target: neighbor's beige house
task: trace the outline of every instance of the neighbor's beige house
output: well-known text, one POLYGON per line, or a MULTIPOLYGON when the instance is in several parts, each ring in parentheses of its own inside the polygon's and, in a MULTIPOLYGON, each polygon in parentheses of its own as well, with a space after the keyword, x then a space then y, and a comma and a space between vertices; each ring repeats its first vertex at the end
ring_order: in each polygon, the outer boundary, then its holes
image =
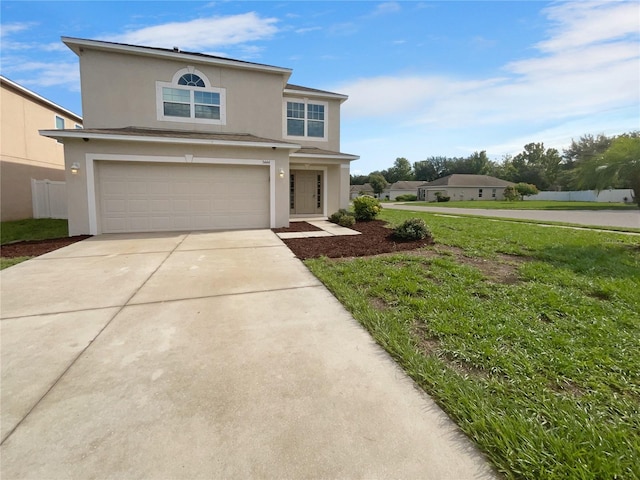
POLYGON ((424 184, 424 181, 399 181, 390 185, 384 190, 383 194, 386 199, 394 201, 398 196, 403 195, 418 195, 418 188, 424 184))
POLYGON ((82 127, 82 118, 66 109, 46 99, 34 92, 5 77, 0 76, 0 215, 1 221, 18 220, 33 217, 31 179, 40 180, 65 181, 63 145, 54 139, 41 136, 38 131, 42 129, 73 129, 82 127))
POLYGON ((437 201, 437 194, 450 197, 450 201, 473 200, 500 200, 504 199, 504 189, 508 186, 514 185, 514 183, 503 180, 490 176, 484 175, 462 174, 452 174, 421 185, 418 189, 418 200, 427 201, 437 201))
POLYGON ((98 233, 288 227, 290 218, 328 215, 349 205, 350 162, 359 157, 340 152, 340 106, 347 99, 345 95, 289 84, 290 69, 189 52, 66 37, 61 40, 79 56, 84 124, 85 130, 45 130, 41 134, 64 141, 70 235, 98 233))

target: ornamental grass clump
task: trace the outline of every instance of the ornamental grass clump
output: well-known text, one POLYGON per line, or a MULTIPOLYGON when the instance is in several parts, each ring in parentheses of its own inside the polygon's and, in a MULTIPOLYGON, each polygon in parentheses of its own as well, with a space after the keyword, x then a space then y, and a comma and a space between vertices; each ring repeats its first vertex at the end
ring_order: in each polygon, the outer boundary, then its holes
POLYGON ((404 240, 421 240, 431 235, 429 230, 424 220, 417 218, 412 218, 405 221, 400 225, 394 229, 394 237, 404 240))
POLYGON ((382 209, 380 202, 376 199, 372 197, 368 196, 362 196, 355 198, 353 202, 355 214, 355 219, 358 221, 370 221, 374 219, 379 214, 382 209))

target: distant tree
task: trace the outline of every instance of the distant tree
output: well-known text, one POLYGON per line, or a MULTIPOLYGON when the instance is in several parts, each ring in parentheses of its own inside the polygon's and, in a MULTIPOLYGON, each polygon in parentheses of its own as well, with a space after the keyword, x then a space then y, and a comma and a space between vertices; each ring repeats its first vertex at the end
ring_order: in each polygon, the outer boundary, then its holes
POLYGON ((363 185, 368 182, 369 176, 367 175, 350 175, 350 184, 353 185, 363 185))
POLYGON ((490 174, 494 177, 510 181, 514 181, 517 174, 517 172, 513 164, 513 157, 510 155, 504 155, 501 163, 494 164, 490 174))
POLYGON ((580 186, 584 188, 594 188, 599 191, 608 188, 630 188, 634 190, 636 202, 640 208, 640 136, 637 131, 615 137, 610 146, 603 154, 581 163, 577 168, 577 173, 580 186))
POLYGON ((487 175, 491 169, 492 163, 487 156, 486 151, 482 151, 480 152, 475 152, 467 158, 464 162, 467 170, 465 173, 481 175, 487 175))
POLYGON ((375 194, 380 195, 384 190, 387 187, 388 183, 384 176, 380 174, 371 174, 369 177, 369 182, 375 194))
POLYGON ((553 148, 546 149, 543 143, 530 143, 524 146, 524 151, 513 157, 512 164, 515 170, 515 174, 511 181, 529 183, 537 186, 539 189, 544 190, 555 184, 559 172, 562 159, 558 151, 553 148))
POLYGON ((413 180, 414 174, 411 164, 406 158, 402 157, 398 157, 395 161, 393 166, 382 172, 387 181, 392 184, 398 181, 409 180, 413 180))
POLYGON ((427 182, 432 181, 438 178, 437 172, 435 167, 433 163, 427 160, 422 160, 424 161, 414 162, 413 167, 415 180, 419 180, 427 182))
POLYGON ((578 177, 578 170, 582 164, 592 161, 597 157, 603 154, 609 147, 613 139, 602 134, 595 135, 587 134, 580 137, 578 141, 572 139, 570 147, 563 150, 563 159, 557 179, 557 184, 563 189, 568 190, 580 188, 581 181, 578 177))
POLYGON ((515 190, 519 195, 522 200, 525 196, 535 195, 539 193, 539 192, 535 185, 531 184, 523 183, 522 182, 515 185, 515 190))

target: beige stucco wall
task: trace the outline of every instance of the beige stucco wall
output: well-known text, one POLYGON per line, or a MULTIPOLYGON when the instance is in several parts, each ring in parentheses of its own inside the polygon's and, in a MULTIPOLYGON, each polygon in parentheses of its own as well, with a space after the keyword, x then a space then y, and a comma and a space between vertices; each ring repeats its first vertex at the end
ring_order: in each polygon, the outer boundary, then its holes
POLYGON ((437 201, 435 193, 440 192, 444 195, 450 197, 450 201, 473 200, 504 200, 504 187, 448 187, 444 186, 442 187, 431 187, 426 190, 426 196, 425 201, 437 201), (483 188, 483 194, 481 198, 479 196, 479 188, 483 188), (492 197, 492 190, 496 188, 496 197, 492 197))
POLYGON ((56 129, 55 119, 56 115, 65 119, 65 128, 74 128, 78 121, 61 111, 56 110, 11 87, 3 82, 0 91, 0 172, 1 182, 0 189, 1 221, 32 218, 31 178, 38 180, 48 179, 58 181, 64 180, 64 154, 63 145, 56 140, 38 135, 38 129, 56 129))
MULTIPOLYGON (((288 226, 289 216, 289 187, 288 183, 289 173, 289 149, 255 148, 219 146, 172 144, 152 144, 144 142, 113 142, 93 139, 88 142, 80 140, 67 140, 65 146, 69 225, 69 235, 90 234, 87 169, 87 155, 92 155, 98 162, 101 155, 120 155, 126 157, 147 156, 149 161, 153 161, 153 156, 175 157, 175 163, 187 163, 187 155, 192 155, 196 160, 205 158, 239 160, 245 159, 256 160, 275 160, 275 193, 276 227, 288 226), (70 173, 70 167, 75 161, 80 165, 79 173, 75 175, 70 173), (280 178, 278 174, 280 167, 284 170, 284 178, 280 178)), ((96 213, 98 226, 100 226, 99 209, 96 213)), ((96 174, 94 178, 94 188, 98 179, 96 174)))
POLYGON ((186 62, 85 49, 80 56, 80 65, 83 102, 84 128, 117 128, 131 126, 167 129, 235 133, 249 133, 261 137, 277 139, 282 137, 281 127, 283 78, 281 74, 199 64, 191 61, 186 62), (226 88, 226 125, 176 122, 157 120, 156 81, 171 82, 176 72, 189 66, 194 67, 208 78, 212 87, 226 88))

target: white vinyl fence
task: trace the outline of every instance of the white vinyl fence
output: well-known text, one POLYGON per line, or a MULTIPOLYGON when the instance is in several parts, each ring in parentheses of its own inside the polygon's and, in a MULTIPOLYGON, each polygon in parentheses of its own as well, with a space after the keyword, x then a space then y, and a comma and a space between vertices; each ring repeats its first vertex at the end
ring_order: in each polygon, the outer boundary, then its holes
POLYGON ((526 200, 572 201, 596 202, 607 203, 624 202, 633 203, 635 197, 632 189, 609 189, 598 192, 594 190, 582 191, 563 191, 559 192, 553 191, 543 191, 536 195, 532 195, 524 198, 526 200))
POLYGON ((32 195, 33 218, 45 218, 68 219, 67 208, 66 183, 61 181, 39 180, 31 179, 32 195))

